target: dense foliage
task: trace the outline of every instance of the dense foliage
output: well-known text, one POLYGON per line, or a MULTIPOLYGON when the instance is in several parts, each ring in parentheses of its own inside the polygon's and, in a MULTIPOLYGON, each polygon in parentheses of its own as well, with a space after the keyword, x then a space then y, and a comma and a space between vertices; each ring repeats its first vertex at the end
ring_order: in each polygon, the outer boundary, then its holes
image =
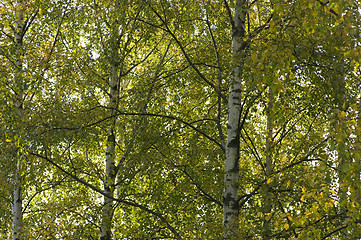
POLYGON ((227 148, 227 123, 230 112, 229 96, 235 65, 241 69, 241 112, 239 118, 239 181, 237 210, 239 214, 237 239, 355 239, 361 235, 361 69, 361 3, 357 0, 291 0, 218 1, 144 0, 126 1, 94 0, 5 0, 0 3, 0 150, 0 239, 12 239, 14 188, 21 185, 23 219, 21 239, 111 239, 103 236, 106 200, 111 201, 110 228, 113 239, 225 239, 223 221, 225 160, 227 148), (236 28, 234 18, 237 11, 245 12, 243 42, 240 57, 232 52, 236 28), (109 163, 109 155, 114 156, 115 162, 109 163), (109 164, 114 167, 108 174, 109 164))

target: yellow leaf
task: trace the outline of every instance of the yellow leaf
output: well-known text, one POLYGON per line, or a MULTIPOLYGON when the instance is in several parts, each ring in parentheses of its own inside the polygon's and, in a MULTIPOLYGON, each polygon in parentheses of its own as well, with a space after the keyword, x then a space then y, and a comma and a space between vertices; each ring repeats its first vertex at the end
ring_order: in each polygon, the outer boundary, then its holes
POLYGON ((252 63, 253 62, 257 62, 257 60, 258 58, 256 53, 253 53, 251 56, 252 63))
MULTIPOLYGON (((346 108, 346 102, 344 102, 342 106, 344 108, 346 108)), ((342 115, 345 116, 346 116, 346 114, 343 110, 342 112, 342 115)), ((346 82, 346 88, 348 84, 346 82)))
POLYGON ((290 215, 289 215, 286 217, 290 220, 288 221, 293 221, 293 217, 290 215))
POLYGON ((341 111, 339 115, 340 118, 344 118, 346 115, 347 114, 343 111, 341 111))
POLYGON ((290 188, 291 182, 289 179, 286 184, 287 189, 289 186, 290 188))
POLYGON ((295 79, 295 76, 293 72, 289 72, 291 73, 289 75, 290 79, 295 79))
POLYGON ((284 224, 284 229, 287 230, 289 229, 289 224, 287 223, 284 224))
POLYGON ((7 142, 13 142, 9 139, 4 140, 7 142))
POLYGON ((268 184, 270 184, 273 180, 270 178, 268 178, 267 183, 268 184))
POLYGON ((274 29, 275 23, 276 22, 272 21, 270 23, 270 30, 272 31, 274 29))
POLYGON ((300 200, 303 202, 304 202, 306 195, 302 195, 300 200))
POLYGON ((326 202, 325 207, 326 205, 326 210, 328 208, 332 208, 333 206, 334 205, 330 202, 326 202))
POLYGON ((355 74, 358 70, 360 65, 359 63, 355 61, 355 66, 353 71, 355 74))

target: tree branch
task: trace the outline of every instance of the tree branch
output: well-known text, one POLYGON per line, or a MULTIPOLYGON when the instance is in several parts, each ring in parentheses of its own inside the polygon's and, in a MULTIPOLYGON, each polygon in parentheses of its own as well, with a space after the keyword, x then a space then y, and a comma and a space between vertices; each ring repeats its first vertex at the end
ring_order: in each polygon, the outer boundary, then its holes
POLYGON ((57 168, 62 172, 70 177, 76 181, 84 185, 94 191, 114 201, 128 205, 129 205, 142 210, 151 214, 159 218, 162 222, 166 224, 167 228, 175 235, 177 239, 182 239, 180 235, 176 229, 170 225, 170 224, 164 216, 160 213, 156 212, 153 210, 143 205, 137 203, 130 200, 127 200, 116 198, 107 194, 103 191, 94 186, 86 181, 69 172, 62 167, 46 156, 31 152, 28 153, 32 155, 40 158, 46 161, 57 168))
MULTIPOLYGON (((202 79, 217 92, 217 87, 204 76, 192 61, 186 51, 183 45, 180 41, 170 29, 167 23, 157 11, 149 4, 149 6, 156 15, 164 25, 166 29, 166 33, 167 31, 172 37, 175 41, 181 50, 181 51, 189 64, 194 70, 201 78, 202 79)), ((222 94, 221 95, 221 96, 225 103, 228 103, 227 97, 222 94)))
POLYGON ((231 23, 232 29, 234 29, 235 24, 233 19, 233 15, 228 3, 227 0, 222 1, 224 2, 228 15, 230 23, 231 23))
POLYGON ((222 100, 222 94, 221 90, 222 82, 222 71, 220 62, 221 62, 219 53, 216 40, 213 34, 213 33, 209 19, 208 12, 206 5, 203 0, 202 2, 205 10, 206 16, 206 22, 209 33, 210 34, 214 49, 216 58, 218 72, 217 81, 217 94, 218 92, 217 99, 217 112, 216 123, 221 143, 224 149, 225 149, 225 138, 222 130, 221 121, 222 100))
POLYGON ((50 130, 59 130, 63 129, 72 130, 77 130, 94 126, 100 123, 108 120, 121 115, 126 116, 140 116, 157 117, 169 119, 178 121, 191 128, 213 142, 220 147, 222 151, 226 151, 225 150, 220 142, 210 136, 203 131, 194 126, 190 123, 178 117, 173 116, 169 115, 156 114, 152 113, 144 113, 126 112, 116 111, 118 112, 114 115, 109 116, 97 121, 84 126, 78 127, 55 127, 50 130))

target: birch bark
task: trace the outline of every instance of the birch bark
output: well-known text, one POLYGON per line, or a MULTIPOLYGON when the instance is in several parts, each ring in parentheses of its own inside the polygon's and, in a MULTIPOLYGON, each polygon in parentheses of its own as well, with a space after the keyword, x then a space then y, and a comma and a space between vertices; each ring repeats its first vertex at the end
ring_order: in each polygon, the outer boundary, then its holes
MULTIPOLYGON (((16 125, 21 128, 21 124, 23 112, 23 103, 24 81, 22 72, 23 70, 22 54, 23 42, 23 23, 24 15, 23 10, 24 6, 22 0, 16 2, 16 26, 14 35, 15 47, 15 72, 14 77, 16 89, 16 98, 14 103, 18 116, 16 125)), ((18 147, 15 147, 16 151, 14 159, 14 164, 15 168, 14 177, 13 204, 13 223, 12 221, 13 240, 18 240, 22 239, 23 231, 23 227, 22 198, 22 194, 21 163, 22 154, 18 151, 18 147)))
POLYGON ((239 162, 240 140, 240 125, 242 86, 242 74, 244 51, 246 44, 244 40, 245 34, 245 29, 246 7, 247 0, 237 0, 235 6, 235 14, 233 19, 232 34, 233 70, 230 81, 229 97, 228 102, 228 126, 227 135, 226 154, 225 165, 223 210, 224 236, 225 239, 238 239, 239 217, 238 188, 239 190, 239 162))
POLYGON ((347 189, 347 184, 345 181, 345 174, 347 174, 343 171, 345 163, 347 165, 346 158, 346 145, 345 143, 347 139, 345 118, 346 106, 345 108, 346 102, 346 97, 345 78, 342 73, 341 79, 336 84, 337 88, 336 92, 337 108, 337 112, 335 129, 337 145, 338 167, 340 170, 338 175, 339 181, 339 189, 338 194, 340 205, 340 211, 341 215, 347 214, 346 213, 347 189))
MULTIPOLYGON (((112 117, 112 121, 110 123, 108 127, 108 131, 106 143, 106 148, 105 171, 106 173, 104 181, 104 190, 105 194, 112 197, 114 196, 116 176, 117 176, 117 170, 115 162, 116 131, 116 117, 112 117)), ((118 105, 119 97, 119 58, 118 54, 119 44, 117 40, 116 34, 113 32, 114 35, 111 41, 111 53, 110 68, 111 74, 109 80, 109 101, 108 105, 110 114, 110 116, 115 116, 118 105)), ((104 197, 104 204, 102 212, 101 240, 112 240, 112 234, 111 227, 112 229, 113 209, 113 200, 105 196, 104 197)))
POLYGON ((356 153, 357 158, 355 160, 358 164, 358 168, 356 168, 356 174, 355 178, 357 183, 356 184, 356 200, 360 206, 361 204, 361 165, 360 167, 361 163, 361 95, 359 98, 358 109, 357 126, 356 124, 357 134, 356 148, 357 154, 356 153))
MULTIPOLYGON (((346 224, 347 218, 347 202, 348 200, 347 193, 349 189, 349 185, 346 178, 347 173, 346 169, 349 162, 347 154, 347 145, 346 143, 348 139, 347 129, 346 122, 347 100, 346 84, 344 70, 344 63, 343 60, 340 64, 338 69, 340 74, 334 81, 334 86, 335 112, 332 120, 331 127, 334 134, 337 157, 336 162, 338 170, 337 174, 338 180, 338 193, 337 191, 339 206, 338 204, 339 215, 340 215, 342 224, 346 224)), ((350 231, 346 229, 342 232, 346 239, 348 239, 350 231)))

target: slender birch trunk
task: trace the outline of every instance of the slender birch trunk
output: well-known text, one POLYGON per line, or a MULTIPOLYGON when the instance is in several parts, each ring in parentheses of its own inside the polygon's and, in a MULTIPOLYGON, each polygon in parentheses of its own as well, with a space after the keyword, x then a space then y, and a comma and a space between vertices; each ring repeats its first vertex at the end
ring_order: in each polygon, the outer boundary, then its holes
MULTIPOLYGON (((340 171, 338 175, 339 181, 338 180, 339 185, 338 196, 340 204, 340 211, 341 215, 342 215, 346 214, 346 210, 347 192, 347 184, 344 177, 346 173, 343 171, 344 167, 343 167, 346 162, 346 155, 345 157, 346 146, 344 142, 345 139, 342 139, 338 144, 337 153, 338 151, 338 167, 340 171)), ((340 119, 339 128, 340 126, 342 132, 344 124, 344 119, 340 119)), ((337 134, 342 134, 340 133, 339 133, 337 134)))
MULTIPOLYGON (((274 99, 273 92, 271 87, 269 87, 268 105, 267 108, 266 112, 267 116, 266 139, 266 153, 265 166, 266 176, 267 180, 272 174, 273 170, 272 143, 273 131, 273 125, 274 123, 272 110, 273 108, 273 103, 274 99)), ((271 195, 270 190, 270 189, 267 185, 267 190, 265 191, 264 202, 264 213, 271 213, 272 207, 272 201, 270 195, 271 195)), ((271 233, 270 223, 269 219, 265 219, 263 225, 262 234, 262 238, 266 240, 270 239, 271 233)))
MULTIPOLYGON (((108 131, 106 143, 106 152, 105 169, 106 175, 104 181, 104 191, 106 195, 114 197, 116 175, 117 177, 117 170, 115 162, 116 131, 116 117, 113 117, 108 127, 108 131)), ((118 51, 119 45, 115 36, 118 34, 114 34, 111 44, 111 58, 110 67, 111 73, 109 81, 109 101, 108 106, 110 110, 110 115, 113 116, 116 114, 116 110, 118 106, 119 96, 119 60, 118 51)), ((112 229, 113 211, 114 213, 113 204, 113 200, 109 198, 104 196, 104 204, 102 212, 101 240, 112 240, 112 229)))
POLYGON ((346 95, 345 80, 343 75, 342 75, 337 87, 338 87, 336 94, 338 115, 336 117, 336 129, 335 129, 337 144, 338 167, 340 171, 338 175, 339 187, 338 196, 340 204, 340 211, 341 215, 346 214, 347 188, 347 184, 345 181, 345 174, 347 174, 343 171, 345 163, 347 165, 346 158, 346 140, 347 140, 345 116, 346 106, 345 108, 346 102, 346 95))
MULTIPOLYGON (((353 196, 352 200, 357 207, 358 205, 358 208, 354 209, 351 210, 352 214, 351 215, 355 213, 357 214, 357 210, 359 211, 361 204, 361 95, 358 100, 357 114, 356 127, 356 139, 354 145, 354 156, 353 161, 355 162, 354 169, 353 167, 354 172, 352 175, 353 180, 355 180, 351 183, 352 187, 351 189, 350 187, 351 196, 353 196)), ((359 230, 353 229, 351 229, 352 237, 360 236, 359 235, 359 230)))
MULTIPOLYGON (((335 110, 335 114, 333 117, 333 124, 332 124, 336 147, 337 153, 337 158, 338 178, 338 190, 339 212, 341 219, 342 224, 347 224, 347 218, 346 214, 347 210, 347 194, 349 187, 349 185, 345 177, 348 173, 344 170, 346 170, 346 164, 348 164, 347 148, 347 144, 346 144, 348 137, 346 122, 347 101, 345 76, 344 73, 344 61, 339 66, 340 77, 337 79, 335 79, 334 85, 335 110)), ((350 233, 348 229, 346 229, 342 232, 347 240, 350 233)))
POLYGON ((355 179, 356 179, 356 200, 360 206, 361 204, 361 165, 360 167, 361 163, 361 97, 359 97, 358 109, 357 126, 356 124, 357 134, 356 132, 357 135, 356 148, 355 148, 357 152, 355 161, 358 163, 358 166, 355 173, 356 175, 355 179))
POLYGON ((20 156, 18 155, 16 160, 17 162, 14 178, 15 184, 13 192, 13 220, 12 224, 13 236, 13 240, 20 240, 22 239, 23 231, 23 224, 22 203, 22 192, 21 183, 22 185, 21 177, 20 156))
POLYGON ((223 207, 224 239, 239 239, 238 229, 239 227, 239 205, 238 201, 239 179, 239 162, 240 140, 240 125, 242 82, 242 74, 244 51, 246 44, 244 41, 245 33, 246 4, 248 0, 237 0, 235 6, 235 13, 232 26, 232 33, 233 71, 231 77, 228 104, 228 125, 226 151, 224 185, 224 198, 223 207))
MULTIPOLYGON (((24 81, 22 72, 23 70, 22 54, 23 42, 23 23, 24 15, 23 10, 24 6, 22 1, 16 1, 16 26, 14 35, 15 47, 15 78, 16 94, 16 98, 14 103, 18 116, 16 126, 21 128, 21 124, 23 112, 23 101, 24 81)), ((14 155, 14 164, 15 168, 14 177, 13 204, 13 223, 12 221, 13 240, 21 240, 23 236, 23 229, 22 196, 21 161, 22 157, 18 149, 17 145, 15 148, 17 152, 14 155)))

